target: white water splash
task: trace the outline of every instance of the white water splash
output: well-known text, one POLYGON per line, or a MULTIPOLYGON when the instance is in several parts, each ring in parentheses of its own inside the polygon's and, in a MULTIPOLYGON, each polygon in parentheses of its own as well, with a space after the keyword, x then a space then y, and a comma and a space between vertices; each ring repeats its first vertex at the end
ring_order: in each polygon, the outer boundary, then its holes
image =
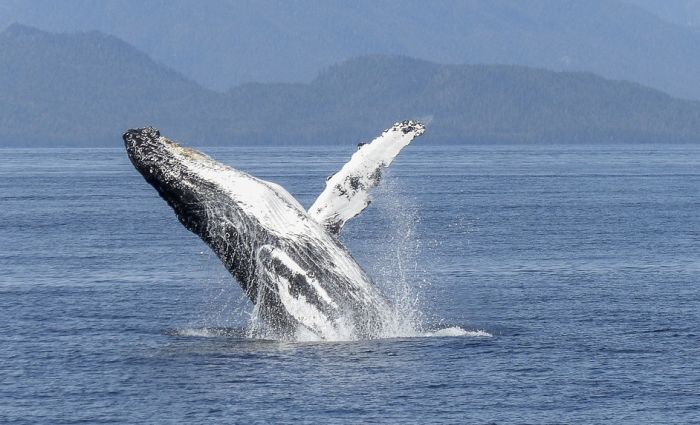
POLYGON ((483 330, 471 330, 473 331, 466 330, 460 327, 455 326, 437 330, 426 332, 417 336, 424 337, 493 337, 492 334, 483 330))
MULTIPOLYGON (((258 340, 279 341, 281 338, 269 337, 259 334, 252 336, 250 334, 250 329, 244 328, 210 327, 201 327, 193 326, 166 331, 166 334, 182 337, 211 338, 230 337, 235 337, 253 340, 258 340)), ((408 335, 394 336, 392 338, 428 338, 451 337, 465 337, 488 338, 493 337, 492 333, 482 330, 466 330, 458 326, 454 326, 441 329, 408 335)), ((292 342, 337 342, 356 341, 351 338, 349 339, 325 340, 321 338, 316 334, 303 327, 299 327, 292 342)))
POLYGON ((392 310, 389 316, 390 320, 379 337, 389 338, 396 337, 410 337, 419 335, 423 330, 425 317, 422 306, 422 289, 426 286, 421 276, 423 272, 419 259, 421 258, 421 242, 417 235, 417 226, 419 222, 418 206, 416 200, 408 195, 399 181, 387 176, 382 183, 373 194, 377 201, 373 204, 382 221, 383 234, 377 239, 381 241, 380 253, 369 266, 369 271, 376 283, 390 299, 392 303, 392 310))
MULTIPOLYGON (((423 292, 428 286, 428 282, 423 278, 427 273, 420 261, 424 257, 421 252, 422 244, 417 235, 417 227, 419 223, 419 208, 416 201, 408 195, 397 179, 385 178, 383 184, 374 191, 377 201, 373 204, 381 224, 374 227, 383 230, 377 239, 381 245, 374 248, 379 254, 372 256, 367 268, 376 283, 391 301, 390 311, 385 312, 385 320, 382 327, 373 338, 456 337, 491 337, 490 333, 480 330, 466 330, 460 327, 435 328, 426 325, 426 315, 423 310, 423 292)), ((230 276, 223 268, 217 267, 217 277, 209 281, 209 294, 211 298, 206 306, 208 311, 204 327, 192 326, 183 331, 183 336, 221 336, 220 332, 211 332, 210 329, 245 325, 245 338, 309 342, 323 340, 316 333, 300 325, 291 335, 277 335, 265 321, 260 307, 263 303, 253 304, 232 284, 230 276)), ((356 339, 351 319, 345 324, 339 323, 338 332, 327 334, 326 341, 351 341, 356 339)), ((213 254, 209 254, 210 272, 218 261, 213 254)), ((364 231, 350 232, 348 237, 364 238, 364 231)), ((218 211, 212 211, 212 217, 222 216, 218 211)), ((363 225, 360 219, 357 224, 361 229, 363 225)), ((261 290, 257 297, 265 296, 261 290)), ((217 207, 208 205, 212 209, 217 207)))

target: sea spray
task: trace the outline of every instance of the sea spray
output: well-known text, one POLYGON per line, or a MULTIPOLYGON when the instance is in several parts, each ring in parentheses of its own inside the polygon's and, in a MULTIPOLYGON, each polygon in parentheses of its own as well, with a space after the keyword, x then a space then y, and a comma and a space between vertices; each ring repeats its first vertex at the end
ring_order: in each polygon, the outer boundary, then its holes
POLYGON ((422 266, 419 260, 421 256, 421 242, 417 232, 420 216, 416 199, 412 197, 399 180, 385 177, 384 183, 375 190, 376 201, 375 207, 385 226, 382 226, 382 241, 381 253, 368 267, 376 282, 392 302, 392 323, 388 324, 382 336, 391 337, 412 336, 422 331, 424 315, 422 311, 422 299, 421 288, 423 284, 421 276, 422 266))
POLYGON ((402 181, 387 175, 383 178, 382 184, 373 191, 373 202, 370 210, 350 224, 343 235, 344 242, 351 246, 352 250, 376 283, 392 303, 384 327, 375 337, 382 338, 409 337, 421 335, 424 331, 426 315, 424 312, 423 291, 427 285, 426 272, 421 262, 423 243, 417 232, 420 221, 420 206, 402 181))

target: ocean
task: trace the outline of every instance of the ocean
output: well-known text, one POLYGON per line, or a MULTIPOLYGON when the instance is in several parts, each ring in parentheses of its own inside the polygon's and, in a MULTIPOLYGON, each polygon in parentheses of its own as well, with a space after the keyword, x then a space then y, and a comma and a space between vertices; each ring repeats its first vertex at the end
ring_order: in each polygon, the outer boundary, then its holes
MULTIPOLYGON (((0 149, 0 424, 149 423, 411 423, 528 424, 583 423, 647 424, 700 423, 700 147, 688 145, 592 146, 439 146, 419 139, 399 156, 375 194, 374 203, 343 230, 342 241, 388 295, 402 304, 421 330, 417 335, 365 341, 275 341, 248 337, 252 305, 205 244, 179 224, 171 210, 133 168, 122 149, 0 149)), ((307 207, 323 189, 326 179, 348 159, 354 147, 286 147, 208 148, 202 150, 228 164, 284 186, 307 207)))

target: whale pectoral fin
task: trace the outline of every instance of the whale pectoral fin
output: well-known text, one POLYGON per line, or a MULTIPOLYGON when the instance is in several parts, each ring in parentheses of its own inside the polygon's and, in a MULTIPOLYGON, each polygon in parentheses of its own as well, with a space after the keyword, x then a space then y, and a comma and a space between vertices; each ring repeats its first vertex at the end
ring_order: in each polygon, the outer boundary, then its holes
POLYGON ((388 167, 401 150, 415 138, 423 134, 426 128, 422 123, 415 121, 403 121, 395 124, 370 143, 359 145, 358 150, 346 164, 338 172, 327 179, 326 187, 307 212, 314 220, 323 225, 333 234, 337 234, 348 220, 356 216, 366 208, 371 202, 369 190, 378 185, 384 168, 388 167))

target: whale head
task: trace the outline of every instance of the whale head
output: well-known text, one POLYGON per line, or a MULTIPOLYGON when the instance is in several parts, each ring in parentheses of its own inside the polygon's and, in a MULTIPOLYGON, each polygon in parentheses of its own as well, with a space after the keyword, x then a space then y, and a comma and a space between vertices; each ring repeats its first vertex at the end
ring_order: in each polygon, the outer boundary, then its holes
POLYGON ((203 170, 216 166, 210 158, 194 150, 179 145, 161 136, 158 129, 151 127, 136 129, 130 129, 124 133, 123 138, 129 159, 146 181, 154 187, 162 198, 174 209, 179 220, 190 230, 200 234, 206 226, 207 212, 203 210, 202 199, 209 197, 216 188, 211 185, 206 184, 200 173, 193 172, 192 167, 187 164, 196 164, 203 170))
POLYGON ((124 133, 123 138, 128 156, 135 167, 149 183, 164 186, 175 184, 175 177, 179 178, 188 177, 180 175, 186 171, 182 163, 182 159, 185 158, 206 163, 210 158, 192 149, 181 146, 160 135, 159 129, 151 127, 136 129, 130 129, 124 133))

